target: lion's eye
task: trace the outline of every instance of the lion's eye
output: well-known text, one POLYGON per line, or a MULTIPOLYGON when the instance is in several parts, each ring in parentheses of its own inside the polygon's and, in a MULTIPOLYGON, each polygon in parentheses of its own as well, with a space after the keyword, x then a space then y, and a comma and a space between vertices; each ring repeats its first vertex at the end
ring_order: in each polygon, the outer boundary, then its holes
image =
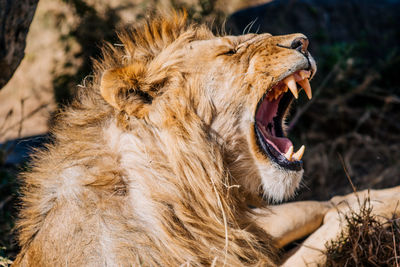
POLYGON ((236 48, 231 48, 233 49, 229 49, 229 50, 222 53, 217 56, 221 56, 225 55, 228 56, 236 54, 237 51, 236 48))

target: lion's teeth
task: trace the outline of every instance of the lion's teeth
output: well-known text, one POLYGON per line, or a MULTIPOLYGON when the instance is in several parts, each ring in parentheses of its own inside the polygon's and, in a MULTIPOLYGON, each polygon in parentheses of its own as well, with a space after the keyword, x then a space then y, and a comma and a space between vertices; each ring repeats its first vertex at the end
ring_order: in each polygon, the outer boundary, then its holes
POLYGON ((310 71, 305 70, 301 70, 300 69, 299 74, 302 79, 306 79, 310 77, 311 73, 310 71))
POLYGON ((293 152, 293 147, 292 145, 284 155, 286 159, 290 161, 292 160, 293 152))
POLYGON ((293 75, 292 75, 288 76, 288 77, 284 79, 284 82, 288 87, 296 99, 298 98, 298 91, 295 79, 293 75))
POLYGON ((285 83, 284 86, 284 87, 283 91, 286 92, 288 91, 288 87, 285 83))
POLYGON ((305 150, 305 146, 303 144, 300 149, 295 153, 292 156, 292 158, 298 161, 300 161, 303 156, 305 150))
POLYGON ((313 98, 312 97, 312 92, 311 87, 309 83, 308 79, 303 79, 305 80, 298 81, 299 85, 304 89, 309 99, 313 98))

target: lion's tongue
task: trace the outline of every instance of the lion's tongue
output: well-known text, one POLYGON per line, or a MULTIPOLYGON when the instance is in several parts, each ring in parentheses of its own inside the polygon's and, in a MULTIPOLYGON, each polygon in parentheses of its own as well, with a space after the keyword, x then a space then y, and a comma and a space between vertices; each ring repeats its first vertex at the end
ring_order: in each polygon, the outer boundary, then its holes
POLYGON ((278 137, 274 136, 270 133, 268 131, 265 127, 264 125, 259 122, 257 122, 258 124, 258 126, 262 133, 265 140, 279 152, 282 154, 285 154, 289 149, 289 148, 293 146, 292 142, 287 138, 283 137, 278 137))

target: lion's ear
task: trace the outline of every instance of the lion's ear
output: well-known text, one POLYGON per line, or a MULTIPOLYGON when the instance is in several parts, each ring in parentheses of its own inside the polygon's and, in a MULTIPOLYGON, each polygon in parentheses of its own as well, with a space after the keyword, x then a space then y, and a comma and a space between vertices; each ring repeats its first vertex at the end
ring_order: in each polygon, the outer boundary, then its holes
POLYGON ((117 110, 126 112, 129 115, 141 118, 147 114, 151 103, 152 103, 154 93, 149 90, 149 86, 144 81, 146 76, 142 65, 138 64, 126 67, 111 69, 104 72, 101 79, 100 88, 100 92, 103 98, 112 106, 117 110))
POLYGON ((119 69, 113 69, 109 70, 106 70, 103 74, 101 78, 100 88, 100 92, 102 96, 110 105, 119 110, 122 108, 118 105, 117 101, 118 91, 122 89, 123 85, 123 82, 119 79, 118 78, 119 74, 118 76, 119 69))

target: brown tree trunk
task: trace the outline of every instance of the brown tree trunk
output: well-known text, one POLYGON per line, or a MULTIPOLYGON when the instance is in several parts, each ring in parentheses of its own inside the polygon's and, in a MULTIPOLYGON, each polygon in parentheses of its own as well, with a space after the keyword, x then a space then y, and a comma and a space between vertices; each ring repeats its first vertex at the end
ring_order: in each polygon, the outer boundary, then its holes
POLYGON ((26 37, 37 6, 38 0, 0 0, 0 90, 11 78, 24 56, 24 51, 26 44, 26 37))

